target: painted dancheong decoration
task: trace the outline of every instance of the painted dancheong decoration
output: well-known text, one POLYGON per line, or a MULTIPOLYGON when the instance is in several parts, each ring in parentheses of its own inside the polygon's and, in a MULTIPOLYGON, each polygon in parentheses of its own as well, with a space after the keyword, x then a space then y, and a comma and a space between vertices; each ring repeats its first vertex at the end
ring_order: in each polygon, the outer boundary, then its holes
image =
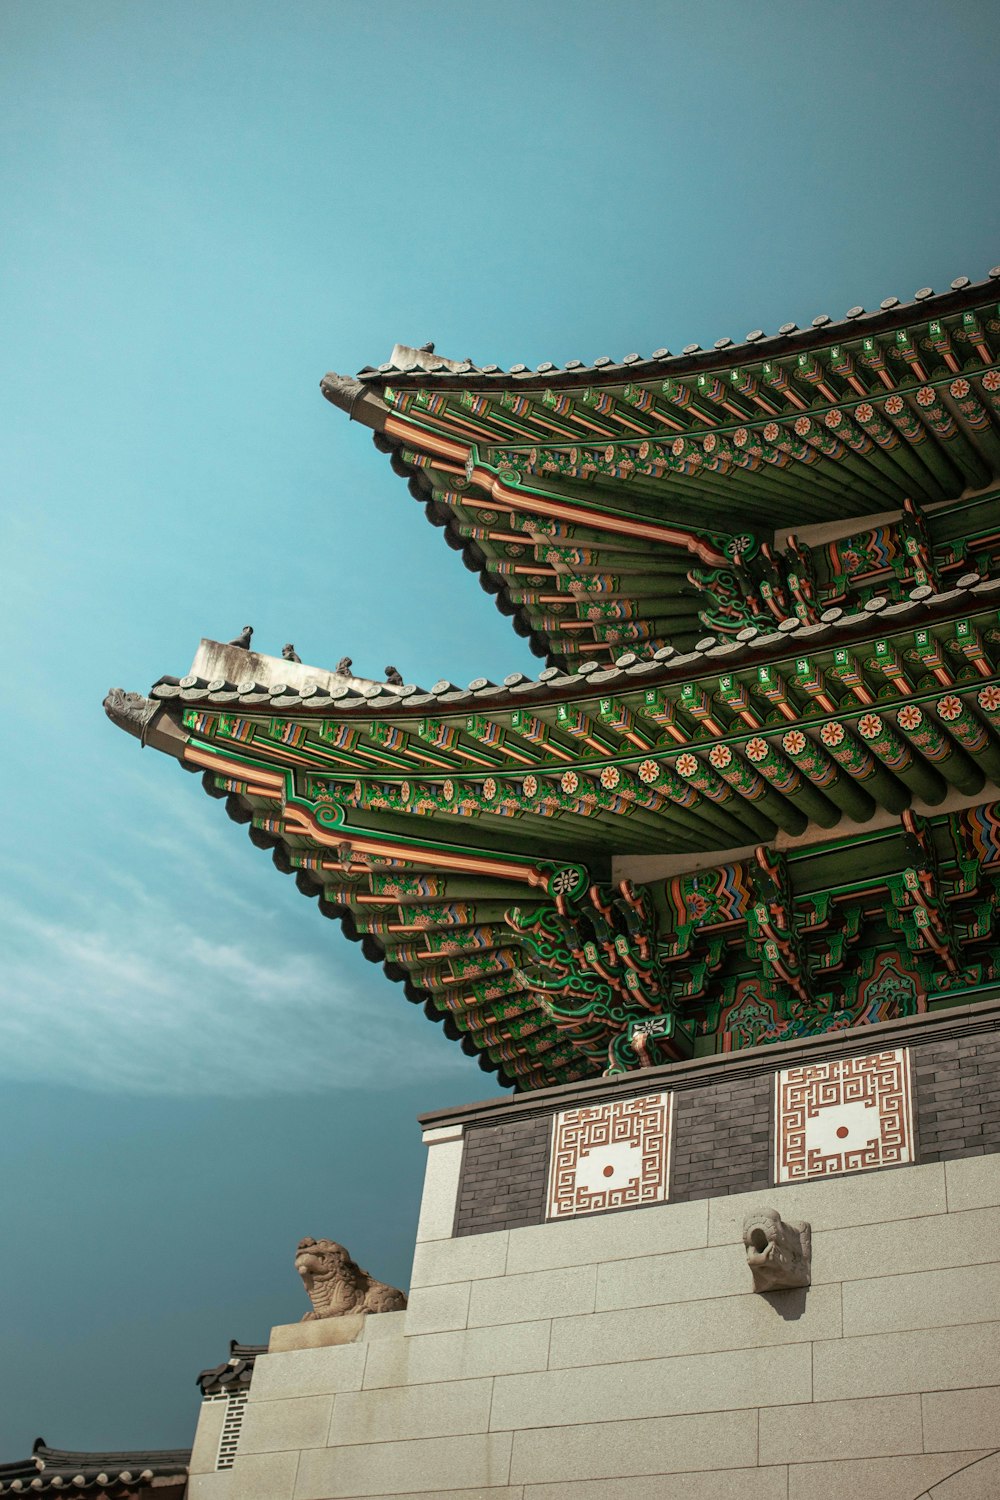
POLYGON ((1000 893, 1000 271, 832 321, 704 349, 503 371, 400 344, 386 365, 322 381, 325 396, 361 423, 546 666, 538 675, 418 687, 395 667, 363 669, 360 644, 332 668, 309 665, 308 621, 295 623, 296 646, 260 642, 251 630, 202 641, 186 676, 159 678, 147 695, 112 692, 105 707, 116 725, 193 770, 262 851, 480 1064, 522 1091, 862 1025, 987 998, 1000 988, 997 909, 1000 893))

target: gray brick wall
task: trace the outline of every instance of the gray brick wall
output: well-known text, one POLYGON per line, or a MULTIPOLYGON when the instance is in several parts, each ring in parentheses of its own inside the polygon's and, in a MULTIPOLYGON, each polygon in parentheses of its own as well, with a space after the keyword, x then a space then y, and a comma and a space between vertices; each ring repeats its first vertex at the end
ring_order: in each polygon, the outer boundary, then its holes
POLYGON ((713 1086, 683 1089, 674 1096, 673 1157, 670 1181, 670 1197, 673 1202, 767 1188, 771 1183, 771 1117, 773 1109, 773 1088, 770 1075, 763 1074, 750 1078, 717 1082, 713 1086))
POLYGON ((482 1105, 483 1120, 466 1111, 463 1168, 453 1233, 458 1236, 543 1223, 552 1114, 565 1108, 665 1089, 675 1092, 669 1200, 682 1201, 765 1189, 773 1184, 772 1146, 775 1072, 782 1067, 903 1045, 911 1049, 917 1160, 926 1163, 1000 1151, 1000 1009, 984 1005, 977 1015, 973 1009, 916 1017, 848 1034, 809 1039, 793 1048, 783 1045, 650 1071, 641 1081, 634 1075, 551 1092, 547 1100, 520 1100, 482 1105))
POLYGON ((929 1162, 1000 1151, 1000 1034, 997 1030, 938 1042, 930 1041, 914 1049, 911 1057, 919 1160, 929 1162))
POLYGON ((468 1127, 465 1136, 462 1173, 453 1234, 460 1236, 541 1223, 544 1218, 546 1185, 552 1114, 548 1112, 542 1115, 517 1117, 505 1123, 468 1127))

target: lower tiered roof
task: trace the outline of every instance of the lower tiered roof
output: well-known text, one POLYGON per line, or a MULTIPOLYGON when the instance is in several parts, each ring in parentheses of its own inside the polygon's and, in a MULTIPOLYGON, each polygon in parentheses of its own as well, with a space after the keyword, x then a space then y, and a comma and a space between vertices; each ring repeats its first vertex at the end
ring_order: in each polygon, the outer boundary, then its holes
POLYGON ((520 1089, 543 1086, 637 1063, 651 1045, 667 1057, 797 1027, 802 1031, 855 1022, 868 1005, 861 981, 881 978, 887 957, 913 1005, 991 984, 998 824, 989 789, 1000 781, 999 581, 967 572, 953 589, 917 586, 904 601, 877 595, 862 609, 770 631, 746 630, 741 639, 588 670, 421 688, 343 676, 204 641, 187 676, 159 680, 148 699, 108 698, 110 716, 203 775, 206 788, 289 875, 469 1051, 520 1089), (726 1019, 748 999, 759 1011, 748 1032, 726 1019), (656 878, 642 878, 651 855, 660 861, 656 878))

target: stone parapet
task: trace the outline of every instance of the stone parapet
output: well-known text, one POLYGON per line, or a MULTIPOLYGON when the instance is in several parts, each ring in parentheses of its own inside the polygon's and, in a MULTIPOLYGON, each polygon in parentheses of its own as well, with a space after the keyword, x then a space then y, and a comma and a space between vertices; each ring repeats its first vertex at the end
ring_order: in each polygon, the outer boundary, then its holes
POLYGON ((801 1181, 735 1193, 418 1243, 408 1310, 368 1317, 352 1343, 272 1352, 258 1358, 233 1471, 198 1476, 191 1500, 430 1500, 844 1500, 849 1496, 982 1500, 1000 1493, 997 1433, 1000 1420, 1000 1152, 801 1181), (743 1223, 767 1210, 812 1227, 811 1286, 755 1292, 743 1243, 743 1223))
MULTIPOLYGON (((841 1167, 827 1150, 823 1172, 881 1170, 1000 1151, 1000 1001, 993 1000, 845 1031, 692 1060, 520 1096, 436 1112, 422 1117, 426 1140, 449 1142, 447 1182, 438 1172, 433 1207, 437 1239, 442 1237, 451 1210, 451 1235, 463 1237, 537 1225, 559 1216, 551 1197, 562 1162, 553 1167, 554 1133, 560 1120, 576 1121, 606 1105, 619 1114, 607 1130, 622 1133, 621 1112, 635 1111, 643 1099, 669 1099, 670 1120, 663 1180, 645 1202, 680 1202, 760 1191, 807 1168, 802 1153, 817 1113, 811 1104, 802 1107, 809 1126, 791 1141, 779 1116, 802 1079, 845 1073, 858 1074, 838 1084, 847 1108, 853 1096, 860 1102, 834 1127, 839 1134, 865 1124, 858 1110, 882 1093, 891 1109, 902 1108, 905 1144, 852 1157, 841 1167), (869 1064, 883 1071, 897 1064, 876 1059, 898 1058, 900 1099, 889 1098, 895 1085, 886 1078, 869 1088, 861 1077, 869 1064), (778 1078, 791 1080, 782 1093, 778 1078)), ((609 1198, 603 1207, 588 1187, 587 1212, 615 1212, 641 1205, 635 1198, 609 1198)), ((828 1093, 833 1084, 820 1080, 815 1089, 828 1093)), ((609 1157, 603 1173, 620 1170, 609 1157)), ((580 1158, 592 1154, 592 1143, 580 1148, 580 1158)))

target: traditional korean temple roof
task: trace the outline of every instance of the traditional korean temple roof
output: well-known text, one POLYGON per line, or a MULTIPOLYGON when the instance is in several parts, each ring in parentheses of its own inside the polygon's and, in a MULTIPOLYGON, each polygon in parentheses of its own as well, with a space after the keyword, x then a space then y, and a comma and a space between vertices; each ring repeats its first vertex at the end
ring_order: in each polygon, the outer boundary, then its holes
POLYGON ((1000 328, 994 279, 880 308, 705 351, 505 372, 398 345, 388 366, 322 382, 328 399, 368 426, 408 486, 548 666, 538 674, 421 686, 307 665, 204 639, 187 674, 159 678, 147 697, 112 692, 104 705, 116 724, 181 761, 284 872, 482 1066, 522 1091, 679 1057, 953 1005, 1000 989, 1000 561, 1000 328))
POLYGON ((0 1465, 0 1495, 50 1493, 70 1496, 86 1495, 89 1500, 101 1500, 105 1496, 120 1500, 157 1491, 165 1500, 182 1494, 186 1483, 190 1450, 123 1452, 84 1452, 60 1450, 49 1447, 41 1437, 34 1443, 31 1457, 23 1461, 0 1465))
POLYGON ((907 504, 906 529, 940 546, 946 539, 932 513, 940 502, 977 493, 1000 479, 1000 320, 997 306, 999 267, 981 284, 959 276, 944 295, 923 287, 909 304, 889 296, 873 313, 856 306, 839 323, 822 314, 805 331, 787 323, 772 337, 756 329, 740 344, 721 338, 711 350, 657 351, 652 355, 500 370, 397 344, 389 361, 352 379, 330 374, 320 384, 328 399, 368 426, 416 497, 538 655, 557 665, 612 658, 628 648, 647 656, 665 645, 688 650, 708 631, 727 639, 760 620, 817 619, 825 607, 867 598, 872 581, 845 564, 844 548, 812 545, 809 532, 907 504))

